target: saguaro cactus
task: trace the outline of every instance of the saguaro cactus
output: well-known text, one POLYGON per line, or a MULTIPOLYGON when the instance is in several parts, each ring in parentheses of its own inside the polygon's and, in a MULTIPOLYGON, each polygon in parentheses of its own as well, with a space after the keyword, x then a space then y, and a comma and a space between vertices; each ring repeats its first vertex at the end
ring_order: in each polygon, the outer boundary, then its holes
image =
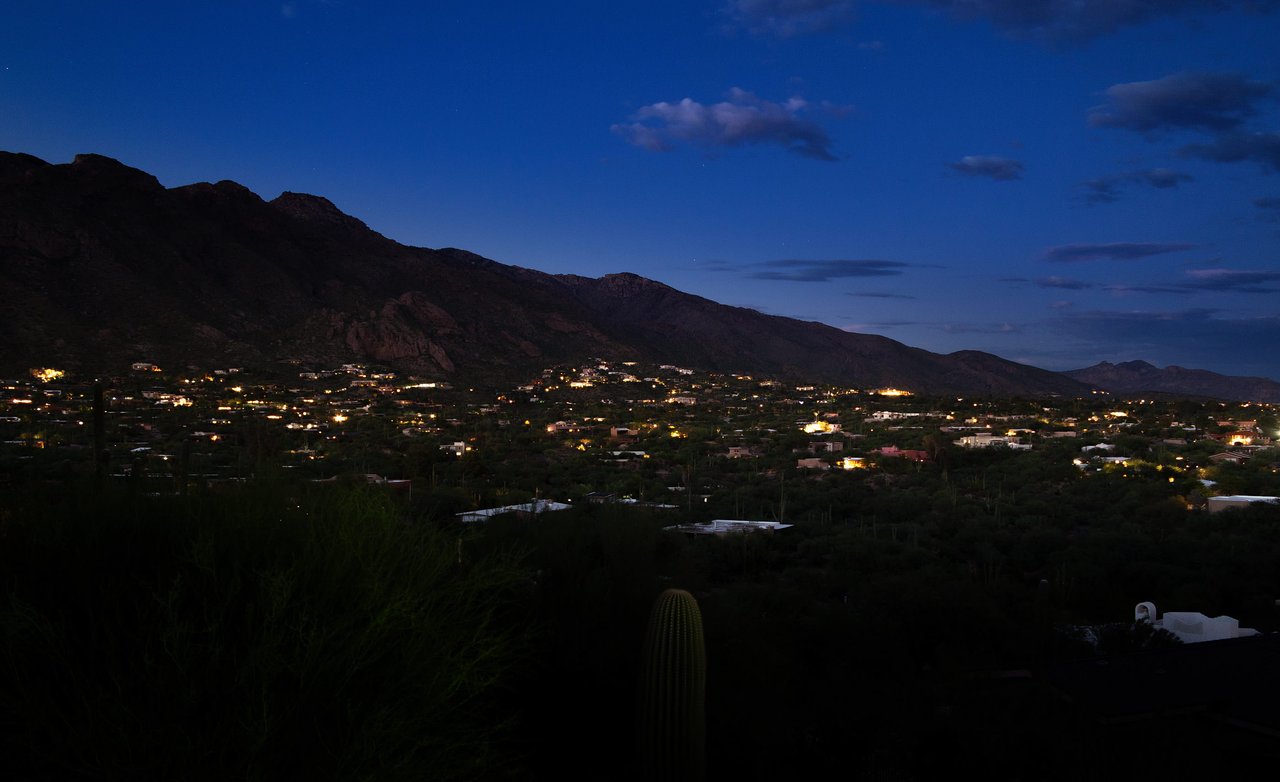
POLYGON ((706 666, 704 637, 699 606, 693 596, 685 590, 668 589, 658 597, 651 612, 644 653, 640 698, 640 748, 645 777, 652 780, 702 780, 705 772, 705 688, 706 666))

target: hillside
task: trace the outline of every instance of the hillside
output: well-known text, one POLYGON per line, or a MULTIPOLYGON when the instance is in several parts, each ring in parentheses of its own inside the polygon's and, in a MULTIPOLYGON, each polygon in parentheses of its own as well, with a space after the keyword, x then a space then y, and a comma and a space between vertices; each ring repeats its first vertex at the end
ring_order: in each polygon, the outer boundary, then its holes
POLYGON ((88 373, 108 371, 140 359, 172 366, 266 363, 287 359, 316 362, 366 361, 434 377, 473 377, 531 369, 590 356, 652 359, 723 370, 779 373, 859 386, 894 385, 922 392, 1006 395, 1081 392, 1085 386, 1067 377, 970 350, 941 356, 888 339, 724 305, 627 273, 597 278, 549 274, 492 261, 462 250, 409 247, 389 240, 322 197, 288 192, 268 202, 235 182, 202 183, 166 189, 151 175, 99 155, 80 155, 70 164, 53 165, 24 154, 0 153, 0 268, 3 272, 0 370, 13 373, 35 365, 57 365, 88 373))

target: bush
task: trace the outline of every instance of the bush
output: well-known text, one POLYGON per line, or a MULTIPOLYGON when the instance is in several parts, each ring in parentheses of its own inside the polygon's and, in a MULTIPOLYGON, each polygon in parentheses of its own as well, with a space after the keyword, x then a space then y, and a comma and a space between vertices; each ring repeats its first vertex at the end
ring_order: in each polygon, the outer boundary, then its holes
POLYGON ((513 769, 501 684, 522 650, 520 632, 528 581, 509 555, 465 562, 455 538, 399 520, 389 502, 353 489, 291 499, 278 492, 248 490, 228 497, 91 504, 84 497, 65 500, 55 509, 30 500, 3 522, 3 601, 0 605, 4 754, 15 775, 48 778, 491 778, 513 769))

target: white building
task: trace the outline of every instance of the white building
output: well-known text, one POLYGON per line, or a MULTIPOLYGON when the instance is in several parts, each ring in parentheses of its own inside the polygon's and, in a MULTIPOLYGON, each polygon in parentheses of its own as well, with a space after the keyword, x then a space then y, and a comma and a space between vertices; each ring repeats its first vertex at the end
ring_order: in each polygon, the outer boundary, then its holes
POLYGON ((1209 512, 1216 513, 1232 508, 1245 507, 1253 503, 1263 502, 1270 503, 1280 502, 1280 497, 1272 496, 1244 495, 1226 495, 1209 497, 1207 503, 1209 512))
POLYGON ((1262 634, 1258 630, 1251 628, 1241 628, 1237 619, 1226 616, 1210 617, 1198 612, 1165 612, 1162 618, 1156 619, 1157 614, 1155 605, 1150 602, 1143 602, 1135 605, 1135 622, 1146 622, 1175 635, 1184 643, 1192 643, 1221 640, 1253 636, 1262 634))
POLYGON ((712 534, 716 535, 737 534, 760 531, 773 531, 788 528, 794 525, 770 521, 735 520, 718 519, 703 523, 694 523, 670 526, 663 529, 695 534, 708 535, 712 534))
POLYGON ((486 521, 496 516, 509 513, 528 516, 548 512, 561 511, 571 509, 573 505, 541 499, 526 503, 479 510, 455 514, 460 521, 467 523, 486 521))
POLYGON ((983 448, 995 446, 1001 446, 1016 450, 1030 450, 1033 446, 1021 443, 1020 438, 1004 435, 997 435, 985 432, 981 432, 977 434, 965 436, 956 441, 957 446, 968 448, 983 448))

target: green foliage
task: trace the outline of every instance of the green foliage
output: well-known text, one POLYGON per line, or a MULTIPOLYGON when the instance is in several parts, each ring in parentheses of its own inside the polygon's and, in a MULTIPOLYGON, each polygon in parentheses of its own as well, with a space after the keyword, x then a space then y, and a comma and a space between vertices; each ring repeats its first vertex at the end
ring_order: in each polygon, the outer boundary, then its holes
POLYGON ((1280 449, 1271 448, 1255 452, 1251 458, 1239 464, 1224 463, 1213 468, 1209 475, 1217 482, 1216 493, 1273 496, 1280 496, 1280 455, 1280 449))
POLYGON ((658 780, 701 780, 705 772, 705 728, 706 670, 705 644, 700 611, 695 598, 685 590, 667 589, 657 598, 651 613, 646 640, 640 696, 640 737, 642 761, 648 778, 658 780))
POLYGON ((136 504, 71 497, 57 507, 33 497, 4 522, 3 599, 0 608, 3 701, 8 705, 3 748, 8 769, 45 778, 380 779, 489 779, 513 769, 502 689, 519 657, 527 579, 509 556, 460 562, 453 538, 400 520, 385 499, 355 490, 293 497, 271 489, 182 501, 136 504))

